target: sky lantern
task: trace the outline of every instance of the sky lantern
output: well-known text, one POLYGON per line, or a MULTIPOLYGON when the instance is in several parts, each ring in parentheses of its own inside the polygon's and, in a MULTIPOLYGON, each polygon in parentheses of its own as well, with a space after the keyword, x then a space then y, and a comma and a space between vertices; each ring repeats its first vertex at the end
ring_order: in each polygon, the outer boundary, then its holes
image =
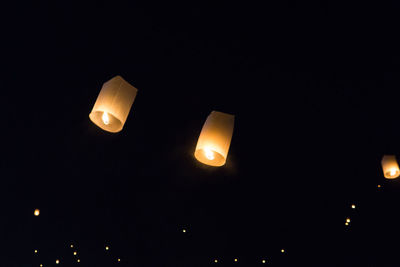
POLYGON ((34 212, 34 216, 39 216, 40 214, 40 210, 39 209, 35 209, 34 212))
POLYGON ((384 157, 382 159, 382 167, 384 175, 385 178, 390 179, 394 179, 398 177, 399 177, 400 173, 399 166, 397 162, 396 157, 393 155, 384 155, 384 157))
POLYGON ((216 111, 212 111, 206 120, 201 131, 194 154, 197 160, 205 164, 212 166, 222 166, 225 164, 233 133, 234 123, 234 115, 216 111))
POLYGON ((117 76, 104 83, 95 103, 89 117, 94 124, 106 131, 115 133, 121 131, 125 123, 132 105, 136 96, 138 90, 126 81, 121 76, 117 76))

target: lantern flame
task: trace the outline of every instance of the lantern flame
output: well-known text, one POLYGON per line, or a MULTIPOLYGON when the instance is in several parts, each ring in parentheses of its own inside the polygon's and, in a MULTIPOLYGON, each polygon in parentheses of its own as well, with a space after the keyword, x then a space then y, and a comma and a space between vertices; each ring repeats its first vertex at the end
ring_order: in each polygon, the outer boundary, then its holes
POLYGON ((214 160, 215 159, 214 152, 210 149, 206 148, 208 149, 204 149, 205 154, 206 158, 210 160, 214 160))
POLYGON ((102 119, 103 123, 106 125, 110 124, 109 123, 109 117, 107 113, 108 112, 103 112, 102 119))
POLYGON ((397 169, 396 168, 392 168, 390 171, 390 175, 393 176, 395 176, 397 173, 397 169))

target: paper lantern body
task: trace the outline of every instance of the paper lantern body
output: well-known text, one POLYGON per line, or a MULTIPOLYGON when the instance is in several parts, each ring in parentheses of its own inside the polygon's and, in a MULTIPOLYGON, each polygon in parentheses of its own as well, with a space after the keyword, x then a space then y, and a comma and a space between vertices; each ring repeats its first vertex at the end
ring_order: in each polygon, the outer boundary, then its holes
POLYGON ((115 133, 121 131, 124 125, 137 93, 137 89, 124 80, 121 76, 117 76, 104 83, 90 114, 89 115, 91 121, 104 130, 115 133))
POLYGON ((222 166, 225 164, 233 133, 234 123, 234 115, 232 115, 216 111, 212 111, 210 115, 207 118, 204 124, 199 137, 195 151, 195 158, 199 161, 205 164, 213 166, 222 166))
POLYGON ((382 170, 383 168, 384 177, 388 179, 394 179, 398 177, 399 177, 400 173, 399 166, 397 162, 396 157, 393 155, 385 155, 382 159, 382 170))

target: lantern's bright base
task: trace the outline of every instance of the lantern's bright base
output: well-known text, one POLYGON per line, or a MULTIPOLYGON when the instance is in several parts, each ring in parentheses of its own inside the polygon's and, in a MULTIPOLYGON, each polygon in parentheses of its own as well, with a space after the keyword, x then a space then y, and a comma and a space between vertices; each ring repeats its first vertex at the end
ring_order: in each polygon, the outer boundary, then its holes
POLYGON ((195 158, 202 163, 208 165, 218 167, 222 166, 226 163, 226 159, 219 153, 213 150, 209 149, 199 149, 195 151, 195 158))
POLYGON ((123 126, 120 120, 119 120, 114 116, 110 113, 105 111, 94 111, 89 114, 89 118, 90 118, 92 122, 102 129, 106 131, 114 133, 118 132, 122 130, 123 126), (105 119, 104 113, 105 114, 107 114, 106 121, 104 121, 105 119))

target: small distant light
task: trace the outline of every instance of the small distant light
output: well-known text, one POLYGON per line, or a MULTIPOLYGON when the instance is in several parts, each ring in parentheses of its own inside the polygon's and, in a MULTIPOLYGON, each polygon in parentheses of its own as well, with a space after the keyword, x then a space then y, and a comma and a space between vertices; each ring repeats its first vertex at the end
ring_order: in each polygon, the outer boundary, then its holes
POLYGON ((34 215, 37 216, 41 215, 40 214, 40 210, 39 209, 35 209, 34 211, 34 215))
POLYGON ((345 225, 348 226, 349 224, 350 223, 346 222, 345 225))
POLYGON ((117 261, 120 262, 121 260, 122 259, 118 258, 117 261))
POLYGON ((265 264, 266 262, 265 258, 264 260, 263 258, 262 263, 265 264))
POLYGON ((238 260, 239 259, 235 258, 234 261, 237 262, 238 260))
POLYGON ((77 252, 75 251, 74 250, 73 255, 77 255, 77 252))
POLYGON ((109 246, 107 246, 106 245, 105 250, 109 250, 109 246))
POLYGON ((58 263, 60 262, 57 258, 56 263, 56 264, 60 264, 58 263))
POLYGON ((72 249, 74 247, 72 243, 70 246, 72 249))
POLYGON ((77 259, 77 262, 80 263, 80 259, 77 259))
POLYGON ((215 259, 214 262, 217 263, 218 261, 219 260, 215 259))
POLYGON ((38 253, 38 250, 35 249, 34 252, 35 254, 38 253))
POLYGON ((355 209, 356 207, 355 203, 354 205, 353 203, 351 206, 352 209, 355 209))
POLYGON ((350 223, 351 220, 349 219, 351 218, 347 218, 346 221, 348 223, 350 223))
POLYGON ((43 264, 40 264, 40 267, 43 267, 43 264))
POLYGON ((377 187, 380 188, 381 188, 381 185, 378 184, 377 187))
POLYGON ((286 251, 283 249, 281 249, 281 253, 284 253, 286 251))
POLYGON ((183 229, 182 232, 185 233, 186 233, 186 229, 183 229))

